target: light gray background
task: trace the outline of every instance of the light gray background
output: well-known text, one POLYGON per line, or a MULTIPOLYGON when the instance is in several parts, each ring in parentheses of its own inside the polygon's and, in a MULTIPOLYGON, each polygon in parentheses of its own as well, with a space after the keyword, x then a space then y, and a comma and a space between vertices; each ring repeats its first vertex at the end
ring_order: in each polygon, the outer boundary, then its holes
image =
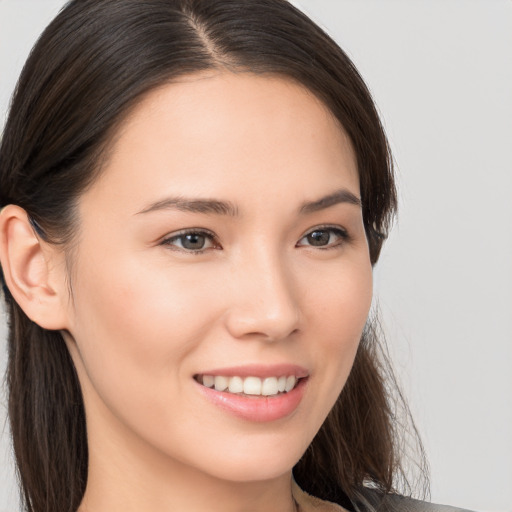
MULTIPOLYGON (((400 218, 376 270, 376 294, 382 310, 391 351, 432 464, 432 500, 485 512, 512 512, 512 2, 508 0, 299 0, 295 2, 329 31, 355 62, 373 92, 393 147, 398 167, 400 190, 400 218)), ((60 0, 0 0, 0 126, 3 122, 8 100, 22 65, 36 37, 64 2, 60 0)), ((0 512, 17 511, 15 486, 6 430, 0 438, 0 512)), ((5 326, 0 322, 0 364, 5 365, 5 326)), ((0 426, 5 420, 3 396, 0 411, 0 426)))

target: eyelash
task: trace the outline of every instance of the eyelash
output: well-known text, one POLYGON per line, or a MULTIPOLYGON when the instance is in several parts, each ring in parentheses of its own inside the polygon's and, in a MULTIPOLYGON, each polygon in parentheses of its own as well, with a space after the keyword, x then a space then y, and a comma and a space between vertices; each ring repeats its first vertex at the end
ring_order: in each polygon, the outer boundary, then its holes
POLYGON ((161 245, 168 246, 174 250, 181 251, 190 254, 198 255, 212 249, 218 249, 220 246, 215 235, 211 232, 203 229, 195 229, 191 229, 183 230, 168 237, 162 240, 161 245), (175 242, 189 235, 203 236, 207 239, 210 240, 214 247, 210 247, 199 249, 189 249, 182 247, 173 246, 173 242, 175 242))
MULTIPOLYGON (((200 255, 209 250, 221 248, 214 233, 203 229, 187 229, 174 234, 162 240, 160 245, 167 246, 175 250, 184 252, 188 254, 200 255), (189 235, 203 236, 213 244, 213 247, 197 249, 189 249, 173 245, 177 241, 189 235)), ((312 247, 321 250, 327 250, 336 249, 350 241, 350 236, 346 230, 338 226, 317 226, 304 234, 299 240, 296 247, 312 247), (339 240, 324 246, 316 246, 311 244, 305 245, 299 245, 300 241, 316 232, 328 232, 339 237, 339 240)))
POLYGON ((302 236, 299 242, 305 238, 316 232, 328 232, 335 235, 339 237, 339 240, 333 243, 329 243, 328 245, 322 246, 307 245, 304 247, 311 247, 315 248, 319 250, 325 250, 338 249, 338 248, 351 240, 349 233, 344 229, 338 226, 322 225, 314 228, 310 230, 302 236))

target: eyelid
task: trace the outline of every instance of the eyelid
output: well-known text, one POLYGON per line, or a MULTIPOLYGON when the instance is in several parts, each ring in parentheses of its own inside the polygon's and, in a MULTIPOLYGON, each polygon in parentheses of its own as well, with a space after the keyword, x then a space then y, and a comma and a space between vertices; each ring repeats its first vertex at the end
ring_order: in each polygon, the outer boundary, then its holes
POLYGON ((350 241, 351 237, 348 231, 343 227, 339 225, 320 225, 309 229, 303 234, 297 243, 297 246, 301 247, 305 247, 323 250, 334 249, 350 241), (334 233, 342 239, 332 243, 330 243, 324 246, 304 245, 300 244, 300 241, 315 231, 330 231, 334 233))
POLYGON ((170 233, 161 239, 158 245, 166 246, 173 250, 174 250, 189 254, 200 254, 212 249, 219 249, 220 247, 217 237, 213 232, 204 228, 186 228, 176 232, 170 233), (214 246, 195 250, 183 248, 172 244, 173 241, 190 234, 194 234, 204 236, 210 240, 213 245, 214 246))

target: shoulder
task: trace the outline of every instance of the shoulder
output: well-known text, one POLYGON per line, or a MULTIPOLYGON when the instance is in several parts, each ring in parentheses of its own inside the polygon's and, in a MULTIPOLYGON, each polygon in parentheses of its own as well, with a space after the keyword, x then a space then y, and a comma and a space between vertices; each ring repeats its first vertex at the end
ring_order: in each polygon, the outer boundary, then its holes
POLYGON ((325 501, 309 494, 300 488, 294 479, 292 482, 292 494, 301 512, 471 512, 467 510, 450 506, 439 505, 396 494, 383 494, 377 490, 365 487, 359 490, 357 494, 357 499, 351 502, 345 495, 336 497, 336 503, 325 501))
POLYGON ((399 495, 387 495, 383 496, 374 490, 370 489, 365 489, 361 494, 358 503, 353 504, 358 512, 471 512, 467 510, 450 506, 435 504, 399 495))

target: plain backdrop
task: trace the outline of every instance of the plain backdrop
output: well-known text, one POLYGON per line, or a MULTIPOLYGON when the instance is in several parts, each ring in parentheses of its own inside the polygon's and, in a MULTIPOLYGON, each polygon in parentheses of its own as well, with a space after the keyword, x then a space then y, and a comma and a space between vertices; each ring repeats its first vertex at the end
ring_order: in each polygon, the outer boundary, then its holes
MULTIPOLYGON (((301 0, 293 2, 323 26, 352 58, 371 89, 382 116, 396 159, 400 192, 400 216, 375 272, 375 295, 381 309, 389 347, 428 453, 432 474, 432 500, 483 512, 511 512, 512 506, 512 4, 511 0, 301 0)), ((24 61, 34 41, 64 2, 60 0, 0 0, 0 127, 4 121, 9 98, 24 61)), ((0 435, 0 512, 18 511, 7 427, 0 435)), ((0 371, 5 365, 5 324, 0 325, 0 371)), ((0 427, 5 424, 5 395, 0 396, 0 427)))

